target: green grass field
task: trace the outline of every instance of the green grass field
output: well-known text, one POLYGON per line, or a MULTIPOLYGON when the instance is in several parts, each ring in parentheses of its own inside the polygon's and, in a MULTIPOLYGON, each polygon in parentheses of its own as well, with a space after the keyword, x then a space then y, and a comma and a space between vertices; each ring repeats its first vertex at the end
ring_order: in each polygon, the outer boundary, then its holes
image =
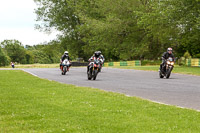
POLYGON ((0 70, 0 132, 6 133, 11 132, 11 133, 24 132, 70 132, 99 133, 122 133, 145 132, 175 132, 186 133, 190 132, 194 133, 200 131, 200 112, 193 110, 177 108, 178 107, 163 105, 133 97, 128 97, 124 95, 115 93, 102 91, 102 90, 63 84, 38 78, 19 70, 0 70))
MULTIPOLYGON (((59 67, 59 63, 55 64, 21 64, 15 65, 15 68, 54 68, 59 67)), ((11 68, 11 66, 6 66, 4 67, 0 67, 1 68, 11 68)))
MULTIPOLYGON (((179 66, 175 66, 172 72, 173 73, 179 73, 184 74, 195 75, 200 76, 200 67, 189 67, 179 66)), ((121 66, 119 67, 113 67, 116 68, 129 69, 142 70, 153 71, 157 71, 159 70, 159 66, 121 66)))

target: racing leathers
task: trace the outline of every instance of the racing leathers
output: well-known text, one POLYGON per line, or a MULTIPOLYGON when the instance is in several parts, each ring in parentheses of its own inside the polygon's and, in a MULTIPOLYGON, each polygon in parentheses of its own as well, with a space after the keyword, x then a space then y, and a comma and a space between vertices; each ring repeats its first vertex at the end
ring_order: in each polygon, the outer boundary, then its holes
MULTIPOLYGON (((70 58, 69 55, 64 54, 64 56, 63 54, 60 60, 60 69, 63 70, 62 63, 65 59, 68 59, 70 62, 70 58)), ((70 65, 68 66, 71 66, 71 62, 70 65)))
POLYGON ((165 63, 168 58, 170 57, 174 59, 174 55, 171 53, 170 55, 168 52, 164 52, 161 58, 162 58, 162 63, 160 65, 160 70, 162 70, 165 63))
MULTIPOLYGON (((92 57, 87 60, 90 62, 94 60, 99 60, 102 65, 103 62, 103 58, 102 60, 100 56, 98 57, 97 57, 93 55, 92 57)), ((89 66, 88 64, 87 71, 89 71, 89 66)))

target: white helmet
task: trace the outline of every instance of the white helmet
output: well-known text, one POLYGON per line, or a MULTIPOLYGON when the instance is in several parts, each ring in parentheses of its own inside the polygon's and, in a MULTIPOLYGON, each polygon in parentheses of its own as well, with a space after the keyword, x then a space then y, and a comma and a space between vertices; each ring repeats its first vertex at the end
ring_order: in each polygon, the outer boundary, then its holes
POLYGON ((68 55, 68 51, 65 51, 64 54, 67 55, 68 55))
POLYGON ((173 50, 171 49, 173 48, 168 48, 167 51, 170 55, 171 54, 173 50))

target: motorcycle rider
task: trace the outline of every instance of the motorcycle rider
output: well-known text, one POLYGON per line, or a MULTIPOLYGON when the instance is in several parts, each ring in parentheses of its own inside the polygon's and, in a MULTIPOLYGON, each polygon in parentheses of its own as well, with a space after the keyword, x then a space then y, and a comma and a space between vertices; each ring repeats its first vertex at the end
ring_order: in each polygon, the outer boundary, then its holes
MULTIPOLYGON (((91 57, 87 60, 90 62, 93 60, 100 60, 99 56, 100 58, 100 52, 99 51, 95 51, 92 57, 91 57)), ((87 71, 89 71, 89 66, 88 64, 87 71)))
POLYGON ((12 69, 13 68, 15 68, 14 63, 15 62, 11 62, 12 69))
POLYGON ((102 65, 104 63, 105 59, 101 52, 102 51, 98 51, 100 55, 100 57, 98 58, 102 59, 102 65))
POLYGON ((90 60, 87 60, 90 62, 91 61, 99 58, 100 56, 100 52, 99 51, 95 51, 92 57, 88 59, 90 60))
POLYGON ((172 48, 169 47, 167 50, 167 52, 164 52, 161 58, 162 58, 162 63, 160 65, 160 70, 163 72, 164 67, 163 67, 167 59, 170 57, 174 60, 174 56, 172 52, 173 52, 172 48))
POLYGON ((101 62, 99 72, 101 72, 102 67, 104 63, 105 59, 101 52, 102 51, 98 51, 100 55, 99 57, 101 62))
MULTIPOLYGON (((60 68, 63 72, 63 68, 62 63, 65 59, 68 59, 70 63, 70 59, 68 51, 65 51, 60 60, 60 68)), ((69 66, 70 68, 71 64, 71 62, 69 66)), ((66 71, 69 71, 69 67, 68 70, 66 71)))

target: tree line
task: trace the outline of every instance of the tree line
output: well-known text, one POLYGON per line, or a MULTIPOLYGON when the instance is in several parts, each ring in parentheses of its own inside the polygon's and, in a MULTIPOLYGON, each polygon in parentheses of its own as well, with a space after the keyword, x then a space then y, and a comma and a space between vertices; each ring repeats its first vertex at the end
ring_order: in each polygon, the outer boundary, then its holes
POLYGON ((14 62, 22 64, 30 64, 37 63, 44 64, 59 63, 59 61, 63 51, 59 46, 59 42, 53 41, 46 44, 41 44, 32 46, 28 45, 26 45, 24 46, 20 41, 16 40, 5 40, 0 43, 0 66, 5 66, 10 64, 10 62, 14 62))
POLYGON ((44 45, 26 46, 23 50, 21 42, 16 41, 21 52, 18 57, 14 59, 15 55, 8 50, 12 47, 5 41, 1 43, 0 54, 0 59, 10 59, 22 63, 53 63, 59 61, 60 55, 66 50, 70 52, 71 59, 82 58, 86 60, 92 55, 94 51, 99 50, 102 52, 107 61, 131 60, 138 59, 158 59, 168 47, 172 47, 177 58, 185 55, 200 58, 200 0, 34 0, 38 7, 35 11, 37 15, 37 21, 41 21, 43 23, 35 26, 38 29, 45 32, 51 32, 52 28, 60 32, 57 39, 44 45))
POLYGON ((145 59, 158 59, 161 55, 168 47, 172 47, 177 57, 181 57, 187 52, 193 57, 200 57, 200 0, 33 0, 38 4, 38 8, 36 9, 37 21, 42 21, 44 25, 39 25, 36 27, 45 31, 49 31, 53 28, 63 33, 58 38, 63 45, 62 46, 75 56, 86 59, 96 50, 101 50, 107 60, 122 60, 145 59))

